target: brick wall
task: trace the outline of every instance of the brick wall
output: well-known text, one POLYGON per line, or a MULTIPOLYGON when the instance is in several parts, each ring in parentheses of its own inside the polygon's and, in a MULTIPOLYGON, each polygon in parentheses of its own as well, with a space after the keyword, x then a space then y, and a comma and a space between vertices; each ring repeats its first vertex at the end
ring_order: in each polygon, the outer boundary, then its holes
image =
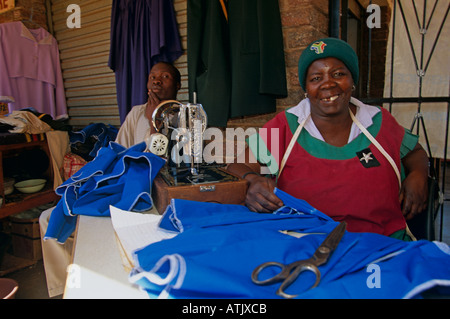
POLYGON ((15 0, 15 8, 9 11, 0 14, 0 23, 19 21, 23 21, 24 24, 29 28, 33 28, 42 27, 48 31, 47 19, 46 6, 46 0, 15 0))
POLYGON ((368 68, 369 66, 367 58, 368 46, 368 28, 364 28, 365 31, 362 36, 363 46, 362 44, 363 53, 360 58, 361 69, 360 73, 365 76, 361 76, 361 83, 362 89, 360 98, 382 98, 383 96, 385 76, 385 66, 387 46, 387 41, 389 34, 390 15, 391 13, 387 6, 381 6, 381 27, 371 29, 371 50, 370 75, 368 68), (370 77, 370 83, 366 77, 368 73, 370 77))

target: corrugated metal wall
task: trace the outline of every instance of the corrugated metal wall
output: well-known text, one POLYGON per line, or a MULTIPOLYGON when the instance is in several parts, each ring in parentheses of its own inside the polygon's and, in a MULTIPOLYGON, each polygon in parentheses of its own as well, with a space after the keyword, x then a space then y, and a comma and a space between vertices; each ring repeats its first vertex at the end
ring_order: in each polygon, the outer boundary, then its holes
MULTIPOLYGON (((120 126, 117 104, 114 72, 107 66, 109 54, 111 13, 112 0, 86 0, 82 1, 64 0, 51 0, 51 10, 54 35, 59 45, 61 64, 66 92, 66 96, 70 119, 69 123, 76 128, 81 128, 91 123, 102 123, 120 126), (67 27, 67 19, 72 12, 67 13, 67 7, 71 4, 76 4, 80 6, 81 12, 81 28, 71 29, 67 27)), ((183 48, 186 52, 187 38, 186 0, 175 0, 174 4, 182 38, 183 48)), ((187 76, 187 60, 186 53, 175 62, 182 75, 182 88, 179 93, 178 100, 183 101, 188 99, 187 76)))
POLYGON ((187 0, 174 0, 174 10, 175 10, 183 49, 185 53, 174 63, 179 70, 181 74, 182 86, 179 92, 178 96, 178 100, 183 103, 188 102, 189 98, 188 85, 188 78, 187 55, 187 0))

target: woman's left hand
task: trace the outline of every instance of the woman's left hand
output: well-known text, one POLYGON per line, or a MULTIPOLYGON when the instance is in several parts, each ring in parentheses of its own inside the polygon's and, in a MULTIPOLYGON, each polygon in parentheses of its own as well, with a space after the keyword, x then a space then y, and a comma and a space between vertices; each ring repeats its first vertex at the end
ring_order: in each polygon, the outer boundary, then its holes
POLYGON ((428 181, 427 177, 425 178, 421 172, 414 171, 410 172, 403 182, 399 197, 400 202, 402 205, 402 211, 404 216, 406 220, 410 220, 416 215, 422 212, 426 209, 427 205, 428 193, 428 181))

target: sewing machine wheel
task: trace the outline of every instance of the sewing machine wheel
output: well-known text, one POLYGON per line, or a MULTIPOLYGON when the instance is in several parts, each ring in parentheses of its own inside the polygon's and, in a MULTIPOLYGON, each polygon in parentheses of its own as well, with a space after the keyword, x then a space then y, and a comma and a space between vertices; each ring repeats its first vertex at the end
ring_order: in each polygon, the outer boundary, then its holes
POLYGON ((148 151, 156 155, 161 156, 166 154, 168 147, 169 142, 167 137, 164 135, 160 133, 155 133, 145 138, 145 141, 147 146, 146 151, 148 151))
POLYGON ((164 126, 164 118, 168 116, 169 113, 174 113, 178 112, 179 109, 182 104, 179 102, 175 100, 168 100, 161 103, 157 106, 152 114, 152 123, 157 132, 160 132, 161 130, 164 126))

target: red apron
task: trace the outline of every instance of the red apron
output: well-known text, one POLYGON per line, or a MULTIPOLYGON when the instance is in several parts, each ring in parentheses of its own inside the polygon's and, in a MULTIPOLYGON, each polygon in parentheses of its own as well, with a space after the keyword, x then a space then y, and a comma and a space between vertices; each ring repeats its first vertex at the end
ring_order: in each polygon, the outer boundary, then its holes
MULTIPOLYGON (((361 143, 361 149, 350 158, 346 159, 329 159, 312 156, 300 143, 295 143, 291 153, 285 164, 284 169, 277 182, 277 187, 295 197, 305 200, 313 206, 337 221, 345 220, 348 224, 347 230, 354 232, 371 232, 389 235, 406 227, 406 223, 402 213, 398 198, 399 186, 397 175, 391 165, 382 153, 371 143, 361 143), (375 166, 369 167, 373 162, 375 166)), ((404 134, 404 130, 386 110, 382 109, 382 123, 379 131, 375 138, 393 159, 400 171, 400 149, 404 134)), ((286 121, 285 132, 280 132, 281 142, 279 146, 282 155, 293 135, 291 130, 287 124, 286 116, 283 112, 284 120, 286 121)), ((362 134, 350 143, 356 143, 364 138, 362 134)), ((312 139, 307 132, 302 132, 303 136, 312 139)), ((329 151, 333 152, 334 147, 329 145, 329 151)), ((270 148, 270 143, 265 142, 270 148)))

